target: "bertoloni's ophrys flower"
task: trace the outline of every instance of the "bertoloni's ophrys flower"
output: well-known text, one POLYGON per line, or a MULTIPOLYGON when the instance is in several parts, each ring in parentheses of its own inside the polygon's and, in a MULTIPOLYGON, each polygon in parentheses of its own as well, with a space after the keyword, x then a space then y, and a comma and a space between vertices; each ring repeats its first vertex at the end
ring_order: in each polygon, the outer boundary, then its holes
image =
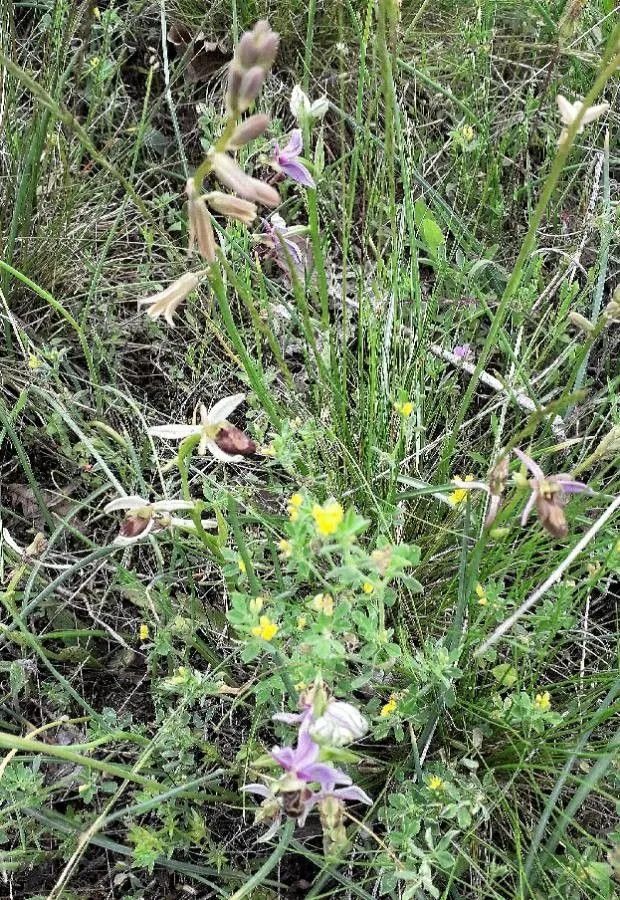
POLYGON ((194 435, 199 435, 198 454, 205 455, 208 450, 218 460, 224 462, 239 462, 256 452, 256 444, 226 419, 245 399, 244 393, 221 398, 208 412, 204 405, 200 404, 200 422, 193 424, 174 424, 155 426, 148 429, 150 435, 171 440, 183 440, 194 435))
POLYGON ((592 490, 587 484, 573 479, 568 474, 561 474, 546 476, 540 466, 528 455, 516 447, 515 453, 533 476, 529 481, 531 492, 521 517, 521 526, 525 525, 534 506, 536 506, 539 518, 544 528, 554 537, 565 537, 568 533, 568 526, 563 508, 570 494, 587 492, 592 494, 592 490))

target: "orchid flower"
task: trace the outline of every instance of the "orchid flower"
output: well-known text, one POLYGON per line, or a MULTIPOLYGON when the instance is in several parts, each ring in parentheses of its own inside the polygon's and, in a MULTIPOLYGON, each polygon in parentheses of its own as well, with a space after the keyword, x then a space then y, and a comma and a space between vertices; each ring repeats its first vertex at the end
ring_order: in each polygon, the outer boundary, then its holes
POLYGON ((329 102, 326 96, 323 96, 314 101, 310 101, 309 97, 304 92, 300 85, 295 85, 291 94, 290 103, 291 112, 300 125, 305 121, 323 118, 329 109, 329 102))
MULTIPOLYGON (((179 500, 167 500, 150 502, 137 494, 116 498, 104 507, 104 512, 109 513, 125 509, 126 515, 114 543, 118 545, 129 545, 143 538, 154 530, 161 530, 174 527, 180 527, 190 531, 196 529, 195 523, 191 519, 169 516, 170 512, 193 510, 196 502, 179 500)), ((213 520, 202 520, 202 528, 209 528, 217 527, 217 522, 213 520)))
POLYGON ((200 404, 200 422, 193 425, 175 424, 156 426, 148 429, 149 435, 180 441, 195 435, 199 435, 198 454, 204 456, 207 450, 218 460, 224 462, 238 462, 256 452, 256 444, 243 433, 228 422, 227 418, 245 399, 245 394, 237 394, 220 399, 208 412, 204 405, 200 404))
POLYGON ((199 277, 193 273, 188 272, 164 289, 152 295, 138 300, 138 306, 148 305, 147 315, 154 320, 163 315, 170 327, 174 328, 174 322, 173 317, 178 307, 183 301, 199 285, 199 277))
POLYGON ((509 473, 509 456, 506 454, 501 457, 499 461, 490 472, 488 483, 474 480, 463 480, 457 477, 451 479, 458 490, 466 491, 471 490, 481 490, 489 496, 489 504, 485 520, 485 527, 489 528, 495 520, 500 508, 509 473))
MULTIPOLYGON (((565 139, 567 135, 567 130, 575 120, 581 111, 583 105, 582 101, 577 100, 572 103, 566 99, 563 95, 559 94, 556 98, 557 104, 564 129, 562 131, 558 143, 562 143, 565 139)), ((596 120, 609 109, 609 103, 604 103, 592 106, 586 109, 577 132, 579 135, 583 132, 586 125, 596 120)))
POLYGON ((263 219, 263 233, 253 238, 268 249, 268 256, 274 259, 277 264, 290 277, 292 265, 300 280, 308 268, 310 251, 308 241, 303 237, 307 232, 307 226, 301 225, 288 226, 284 219, 279 214, 273 213, 269 220, 263 219))
POLYGON ((564 514, 563 507, 566 501, 566 495, 585 492, 592 493, 591 488, 584 483, 573 479, 568 474, 560 474, 547 476, 536 462, 529 456, 515 447, 515 453, 533 476, 529 481, 531 492, 521 517, 521 526, 526 525, 530 514, 535 504, 542 525, 553 537, 565 537, 568 533, 568 525, 564 514))
POLYGON ((281 790, 297 790, 305 787, 310 783, 318 783, 323 791, 331 792, 337 784, 348 785, 352 784, 352 779, 345 773, 329 764, 318 761, 320 749, 307 731, 303 728, 299 731, 297 744, 296 748, 275 746, 272 750, 270 755, 281 767, 288 777, 281 782, 281 790))
POLYGON ((273 156, 269 162, 275 170, 287 176, 298 183, 311 188, 316 186, 314 181, 309 171, 299 160, 303 147, 302 133, 300 129, 294 129, 291 133, 289 142, 282 150, 277 142, 274 143, 273 156))

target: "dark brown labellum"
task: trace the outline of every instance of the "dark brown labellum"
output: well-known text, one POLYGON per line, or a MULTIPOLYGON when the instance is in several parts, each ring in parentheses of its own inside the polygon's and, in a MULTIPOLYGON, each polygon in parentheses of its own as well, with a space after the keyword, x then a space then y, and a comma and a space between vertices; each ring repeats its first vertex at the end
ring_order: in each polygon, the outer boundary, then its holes
POLYGON ((312 793, 308 788, 303 788, 297 791, 281 792, 282 806, 284 811, 288 816, 297 817, 301 815, 304 810, 306 801, 309 799, 312 793))
POLYGON ((256 444, 239 429, 231 425, 227 425, 219 430, 214 439, 219 448, 225 452, 232 455, 237 454, 245 456, 253 455, 256 451, 256 444))
POLYGON ((563 509, 559 502, 554 497, 554 500, 549 500, 540 495, 537 497, 537 508, 541 523, 544 527, 553 537, 560 538, 566 537, 568 533, 568 526, 563 509))
POLYGON ((120 535, 124 537, 133 538, 138 536, 143 533, 149 524, 150 518, 146 518, 138 515, 133 515, 125 518, 120 527, 120 535))

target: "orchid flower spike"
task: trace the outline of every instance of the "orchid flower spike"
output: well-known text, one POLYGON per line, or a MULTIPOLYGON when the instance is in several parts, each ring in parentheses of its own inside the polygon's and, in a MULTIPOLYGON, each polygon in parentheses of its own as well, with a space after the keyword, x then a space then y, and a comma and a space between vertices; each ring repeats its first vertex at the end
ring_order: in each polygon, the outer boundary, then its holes
POLYGON ((529 456, 516 447, 514 452, 533 476, 529 481, 531 493, 522 514, 521 521, 522 526, 526 525, 530 514, 535 504, 542 526, 554 537, 565 537, 568 533, 568 527, 563 508, 566 502, 567 495, 586 492, 592 493, 591 488, 583 482, 577 481, 565 474, 546 476, 538 464, 529 456))
POLYGON ((322 119, 329 109, 329 102, 326 96, 322 96, 314 101, 310 100, 303 90, 300 85, 295 85, 291 94, 290 103, 291 112, 299 124, 309 120, 322 119))
MULTIPOLYGON (((116 498, 104 507, 104 512, 109 513, 125 509, 126 514, 114 543, 120 545, 129 545, 143 538, 154 530, 163 530, 167 528, 180 527, 190 531, 195 530, 196 526, 192 520, 169 515, 172 512, 193 510, 196 502, 179 500, 167 500, 150 502, 137 494, 116 498)), ((202 528, 212 528, 217 527, 217 522, 213 520, 202 520, 202 528)))
POLYGON ((256 452, 256 444, 241 431, 226 420, 245 399, 245 394, 236 394, 220 399, 208 412, 204 405, 200 404, 200 422, 192 425, 175 424, 156 426, 148 429, 148 433, 152 436, 180 441, 195 435, 199 435, 198 455, 205 456, 207 449, 218 460, 224 462, 239 462, 256 452))
MULTIPOLYGON (((582 101, 577 100, 572 103, 562 95, 558 93, 556 100, 562 122, 564 128, 561 133, 558 143, 562 143, 566 138, 567 134, 567 130, 575 120, 581 111, 583 105, 582 101)), ((585 126, 598 118, 609 109, 609 103, 604 103, 592 106, 586 109, 577 132, 579 134, 583 132, 585 126)))
POLYGON ((303 147, 302 133, 300 129, 293 129, 288 144, 282 150, 276 141, 274 145, 273 155, 270 161, 271 166, 278 172, 307 187, 314 188, 316 185, 309 171, 299 160, 303 147))

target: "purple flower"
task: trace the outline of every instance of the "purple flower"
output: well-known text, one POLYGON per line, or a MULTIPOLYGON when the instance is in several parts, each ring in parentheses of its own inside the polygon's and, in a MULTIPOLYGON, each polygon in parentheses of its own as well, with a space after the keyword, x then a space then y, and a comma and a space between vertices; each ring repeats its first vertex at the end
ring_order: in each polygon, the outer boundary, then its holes
POLYGON ((516 447, 514 452, 533 476, 529 481, 531 492, 521 517, 521 526, 525 525, 534 506, 536 506, 541 523, 546 530, 554 537, 565 537, 568 533, 568 525, 564 514, 563 507, 566 501, 566 495, 585 492, 592 493, 591 489, 585 483, 572 479, 568 474, 561 474, 546 476, 538 464, 530 457, 516 447))
POLYGON ((315 183, 309 171, 298 159, 303 149, 303 142, 301 129, 293 129, 289 142, 283 150, 275 141, 271 163, 275 170, 285 175, 304 186, 314 188, 315 183))
POLYGON ((470 344, 466 343, 464 344, 455 346, 453 351, 454 355, 457 359, 464 360, 468 360, 471 356, 471 349, 470 344))
POLYGON ((288 789, 302 789, 310 783, 318 783, 322 791, 331 793, 337 784, 352 785, 352 779, 342 771, 326 763, 318 762, 320 748, 311 737, 304 722, 299 731, 297 745, 295 749, 288 747, 274 747, 271 753, 272 758, 281 766, 289 777, 284 782, 288 789))

